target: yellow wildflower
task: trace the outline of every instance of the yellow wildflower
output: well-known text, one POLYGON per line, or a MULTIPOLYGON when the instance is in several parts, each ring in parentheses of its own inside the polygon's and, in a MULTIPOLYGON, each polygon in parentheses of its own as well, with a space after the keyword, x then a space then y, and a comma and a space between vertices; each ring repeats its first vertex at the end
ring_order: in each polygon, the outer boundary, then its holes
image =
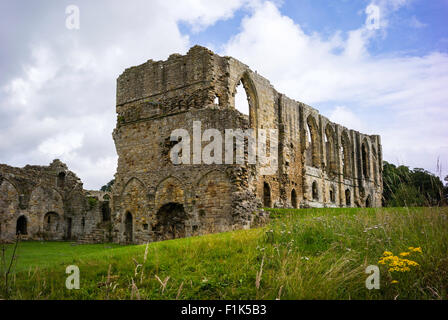
POLYGON ((402 256, 406 256, 410 255, 410 252, 401 252, 400 255, 402 256))
POLYGON ((393 254, 393 253, 389 251, 385 251, 383 254, 383 256, 392 256, 393 254))
POLYGON ((396 284, 399 282, 396 280, 392 280, 391 282, 392 284, 396 284))

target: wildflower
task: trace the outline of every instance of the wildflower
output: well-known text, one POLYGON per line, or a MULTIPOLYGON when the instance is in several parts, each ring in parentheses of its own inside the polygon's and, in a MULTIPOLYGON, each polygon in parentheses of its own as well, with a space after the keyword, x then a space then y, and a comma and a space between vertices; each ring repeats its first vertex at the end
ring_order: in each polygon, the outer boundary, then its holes
POLYGON ((402 257, 410 255, 410 252, 402 252, 401 251, 400 256, 404 256, 402 257))
POLYGON ((396 284, 399 282, 397 280, 393 280, 392 279, 391 284, 396 284))
POLYGON ((393 254, 393 253, 389 251, 385 251, 383 254, 383 256, 392 256, 393 254))

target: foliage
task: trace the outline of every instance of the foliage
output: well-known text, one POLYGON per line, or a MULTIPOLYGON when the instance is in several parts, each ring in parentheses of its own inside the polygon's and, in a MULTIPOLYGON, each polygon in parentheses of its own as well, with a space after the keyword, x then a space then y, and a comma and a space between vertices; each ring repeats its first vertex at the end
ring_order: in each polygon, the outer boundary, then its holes
POLYGON ((110 180, 107 184, 102 186, 100 190, 104 192, 111 192, 112 190, 112 186, 114 185, 115 181, 115 179, 111 179, 113 180, 110 180))
MULTIPOLYGON (((275 216, 267 227, 150 243, 149 245, 123 246, 110 244, 80 245, 74 246, 67 242, 22 242, 18 250, 21 258, 15 274, 16 283, 11 298, 20 299, 298 299, 448 299, 448 207, 430 208, 400 208, 278 209, 268 209, 275 216), (385 251, 400 252, 411 246, 421 248, 423 253, 414 252, 417 258, 398 255, 402 258, 418 261, 419 266, 408 272, 389 272, 387 268, 381 271, 379 290, 366 290, 366 267, 370 265, 383 266, 377 262, 385 251), (79 266, 81 273, 81 289, 68 291, 65 286, 65 267, 71 264, 79 266)), ((8 246, 7 255, 12 253, 12 246, 8 246)))
POLYGON ((88 197, 87 201, 88 199, 89 210, 92 210, 97 205, 98 201, 98 199, 94 197, 88 197))
POLYGON ((443 186, 443 184, 439 177, 421 168, 415 168, 412 170, 405 166, 397 166, 384 161, 383 168, 383 205, 396 207, 407 206, 436 206, 446 204, 446 200, 448 193, 448 188, 443 186))

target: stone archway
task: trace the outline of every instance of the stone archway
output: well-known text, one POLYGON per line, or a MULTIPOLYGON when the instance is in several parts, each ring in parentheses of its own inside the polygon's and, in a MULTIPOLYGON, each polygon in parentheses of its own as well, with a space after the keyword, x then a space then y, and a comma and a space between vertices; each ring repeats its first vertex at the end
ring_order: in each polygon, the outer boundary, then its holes
POLYGON ((132 243, 133 241, 133 217, 131 213, 129 212, 127 212, 125 218, 125 239, 126 243, 132 243))
POLYGON ((182 204, 174 202, 170 202, 165 204, 159 208, 156 215, 157 223, 154 228, 154 231, 158 239, 159 240, 163 240, 179 238, 185 237, 186 233, 185 226, 185 222, 187 219, 187 214, 182 204))
POLYGON ((27 234, 27 219, 26 217, 22 215, 17 219, 16 228, 16 234, 25 235, 27 234))

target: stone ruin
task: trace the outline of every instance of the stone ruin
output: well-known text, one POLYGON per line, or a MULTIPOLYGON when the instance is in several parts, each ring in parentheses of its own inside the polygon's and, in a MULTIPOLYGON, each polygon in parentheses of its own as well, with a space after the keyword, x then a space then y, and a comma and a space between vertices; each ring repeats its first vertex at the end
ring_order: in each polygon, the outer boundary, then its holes
MULTIPOLYGON (((222 57, 203 47, 193 46, 186 55, 173 54, 165 61, 148 61, 141 65, 127 69, 118 77, 116 104, 117 121, 113 136, 118 156, 118 166, 111 194, 83 190, 80 180, 60 162, 56 160, 48 167, 28 166, 22 169, 0 165, 0 239, 10 239, 17 232, 26 231, 30 238, 77 239, 82 242, 111 241, 122 243, 141 243, 253 227, 267 219, 261 207, 296 208, 323 207, 380 207, 382 198, 382 150, 380 136, 363 134, 332 122, 313 108, 277 92, 267 80, 233 57, 222 57), (174 130, 183 129, 194 137, 193 123, 201 121, 201 133, 210 128, 220 131, 252 129, 256 132, 268 129, 276 129, 279 135, 266 141, 268 145, 275 143, 278 147, 276 154, 277 170, 272 174, 264 174, 265 163, 206 163, 175 164, 170 157, 173 147, 182 141, 172 141, 171 136, 174 130), (249 106, 248 115, 243 114, 235 108, 235 92, 240 82, 244 86, 249 106), (27 230, 22 230, 20 219, 27 221, 27 230)), ((211 141, 201 141, 199 145, 203 148, 211 141)), ((248 159, 247 147, 243 156, 248 159)))

